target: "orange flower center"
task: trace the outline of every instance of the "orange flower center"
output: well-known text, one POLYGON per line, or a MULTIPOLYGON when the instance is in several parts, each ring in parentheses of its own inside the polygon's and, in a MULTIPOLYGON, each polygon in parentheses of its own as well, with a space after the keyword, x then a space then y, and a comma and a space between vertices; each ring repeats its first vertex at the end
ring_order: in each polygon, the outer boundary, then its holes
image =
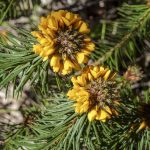
POLYGON ((89 97, 92 106, 96 106, 96 105, 102 108, 107 105, 108 106, 110 106, 111 105, 113 100, 119 99, 117 86, 115 85, 117 85, 115 81, 106 81, 102 78, 100 78, 96 80, 91 82, 91 83, 87 85, 87 89, 90 94, 90 99, 89 97))
POLYGON ((83 42, 85 35, 84 35, 80 33, 76 30, 70 29, 66 29, 59 31, 57 34, 57 40, 56 40, 58 52, 64 56, 66 56, 72 58, 73 54, 77 53, 77 52, 81 51, 81 50, 84 46, 84 42, 83 42))

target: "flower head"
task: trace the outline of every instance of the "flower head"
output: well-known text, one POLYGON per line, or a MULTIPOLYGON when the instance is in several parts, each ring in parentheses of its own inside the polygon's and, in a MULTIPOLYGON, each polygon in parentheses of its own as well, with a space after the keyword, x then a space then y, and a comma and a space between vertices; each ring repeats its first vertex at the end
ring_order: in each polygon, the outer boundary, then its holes
POLYGON ((38 44, 34 45, 33 48, 34 52, 39 55, 44 59, 42 60, 47 60, 47 58, 50 62, 50 65, 52 68, 54 72, 59 72, 64 75, 69 73, 73 70, 71 69, 76 69, 76 70, 80 69, 80 64, 87 63, 89 54, 94 50, 95 45, 87 35, 90 31, 87 25, 78 15, 71 12, 69 12, 65 10, 58 10, 60 11, 55 11, 51 13, 46 17, 42 17, 40 23, 38 27, 40 31, 35 31, 31 33, 37 38, 38 44))
POLYGON ((99 66, 90 66, 84 70, 83 71, 81 75, 72 77, 73 89, 69 90, 67 94, 68 98, 75 101, 75 112, 80 114, 84 113, 88 113, 88 117, 89 121, 91 121, 95 119, 98 120, 105 122, 107 118, 109 118, 114 114, 118 114, 116 110, 116 105, 119 105, 118 101, 119 97, 118 90, 116 85, 116 81, 114 80, 115 74, 111 72, 108 68, 106 68, 99 66))
POLYGON ((127 70, 124 74, 124 78, 128 81, 130 81, 132 83, 139 81, 142 77, 143 75, 140 67, 139 67, 135 65, 133 66, 129 66, 127 70))

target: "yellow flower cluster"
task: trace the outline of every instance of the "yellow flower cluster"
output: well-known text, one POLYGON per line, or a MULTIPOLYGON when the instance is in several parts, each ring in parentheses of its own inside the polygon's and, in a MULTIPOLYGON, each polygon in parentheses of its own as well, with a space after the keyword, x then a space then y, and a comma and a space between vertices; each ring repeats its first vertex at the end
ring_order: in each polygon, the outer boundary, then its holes
POLYGON ((50 65, 52 68, 54 72, 58 72, 64 75, 68 74, 74 69, 79 70, 80 68, 80 64, 82 64, 87 63, 88 59, 88 57, 94 49, 95 47, 94 43, 91 40, 87 35, 90 31, 90 30, 87 25, 79 16, 79 15, 69 12, 65 10, 58 10, 60 11, 55 11, 51 13, 46 17, 42 17, 40 23, 38 27, 40 31, 33 31, 31 34, 37 38, 38 44, 34 45, 33 48, 34 52, 39 55, 43 58, 43 61, 48 60, 50 61, 50 65))
MULTIPOLYGON (((89 66, 88 68, 84 69, 81 75, 72 77, 73 89, 68 91, 67 95, 69 98, 70 99, 75 101, 76 103, 74 104, 75 108, 75 112, 80 114, 84 113, 88 113, 88 117, 89 121, 91 121, 95 119, 98 120, 105 122, 107 118, 109 118, 114 114, 118 114, 114 107, 111 107, 112 103, 119 104, 117 100, 118 99, 112 99, 115 91, 112 87, 113 92, 112 90, 111 92, 113 93, 109 93, 108 90, 109 83, 112 84, 115 74, 111 72, 108 68, 106 68, 99 66, 89 66)), ((117 91, 114 95, 118 95, 117 91)))
MULTIPOLYGON (((79 15, 63 10, 58 10, 60 11, 55 11, 51 13, 46 17, 42 17, 40 23, 38 27, 40 31, 33 31, 32 35, 37 38, 38 43, 33 46, 33 50, 36 54, 40 55, 44 60, 42 61, 49 60, 51 66, 54 72, 60 73, 63 75, 69 74, 73 69, 77 70, 81 70, 81 65, 87 63, 91 53, 95 48, 95 46, 91 39, 87 36, 90 30, 85 22, 81 18, 79 15)), ((80 114, 84 113, 88 113, 88 118, 90 122, 95 119, 105 122, 107 118, 110 118, 113 114, 117 114, 115 107, 111 105, 115 102, 118 106, 117 99, 118 101, 118 91, 115 90, 115 86, 113 80, 115 74, 111 72, 108 68, 106 68, 99 66, 90 66, 85 68, 84 68, 81 75, 72 77, 73 89, 68 91, 68 97, 71 99, 77 101, 74 105, 75 109, 75 112, 80 114)))

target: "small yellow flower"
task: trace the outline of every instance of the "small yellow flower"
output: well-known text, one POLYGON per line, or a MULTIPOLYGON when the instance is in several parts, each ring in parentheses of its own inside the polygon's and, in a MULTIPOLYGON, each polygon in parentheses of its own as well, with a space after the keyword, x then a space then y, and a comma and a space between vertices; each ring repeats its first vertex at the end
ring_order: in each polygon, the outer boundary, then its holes
POLYGON ((73 84, 73 88, 72 89, 68 91, 67 95, 70 99, 75 101, 74 108, 75 106, 75 112, 80 114, 85 113, 89 114, 87 115, 89 120, 90 121, 94 120, 94 119, 103 121, 104 122, 112 116, 113 114, 118 115, 118 113, 116 109, 116 105, 119 105, 118 98, 119 100, 119 93, 117 88, 116 81, 112 79, 114 79, 116 74, 111 72, 108 68, 106 68, 99 66, 89 66, 82 71, 81 75, 75 76, 73 76, 71 80, 73 84))
POLYGON ((43 59, 43 61, 48 60, 50 61, 50 65, 52 68, 54 72, 58 72, 64 75, 68 74, 74 69, 78 70, 81 68, 80 65, 81 64, 87 63, 88 59, 89 56, 94 49, 95 47, 94 43, 91 40, 87 35, 90 31, 86 23, 82 20, 80 16, 71 12, 69 12, 65 10, 58 10, 60 11, 55 11, 51 13, 46 17, 42 17, 40 23, 38 27, 40 31, 33 31, 31 34, 37 38, 38 44, 37 44, 33 46, 33 50, 36 54, 40 55, 43 59))

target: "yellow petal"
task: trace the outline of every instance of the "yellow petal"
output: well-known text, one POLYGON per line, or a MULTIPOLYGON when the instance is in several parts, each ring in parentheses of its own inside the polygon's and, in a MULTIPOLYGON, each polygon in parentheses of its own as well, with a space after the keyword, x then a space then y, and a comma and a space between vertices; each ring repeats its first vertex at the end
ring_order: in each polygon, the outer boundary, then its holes
POLYGON ((44 45, 45 44, 49 41, 45 38, 41 38, 39 42, 40 42, 40 44, 44 45))
POLYGON ((43 49, 43 47, 39 44, 35 45, 33 45, 33 50, 36 54, 40 54, 43 49))
POLYGON ((46 31, 47 27, 43 27, 43 26, 39 24, 38 27, 40 31, 41 29, 42 33, 45 33, 46 35, 46 31))
POLYGON ((38 27, 40 29, 38 30, 46 29, 48 27, 48 23, 47 20, 48 22, 47 18, 43 17, 41 17, 40 23, 38 27))
POLYGON ((77 92, 79 93, 76 93, 78 97, 82 97, 86 98, 87 101, 89 98, 89 93, 85 90, 79 89, 77 92))
POLYGON ((52 17, 48 19, 48 27, 56 31, 58 30, 58 24, 57 20, 53 17, 52 17))
POLYGON ((78 96, 76 94, 78 91, 75 89, 71 89, 73 90, 69 90, 67 94, 68 97, 72 100, 76 100, 78 96))
POLYGON ((101 73, 102 75, 105 69, 103 68, 105 67, 100 67, 100 72, 103 72, 101 73))
POLYGON ((83 104, 85 110, 88 110, 89 106, 89 101, 85 101, 83 104))
POLYGON ((96 120, 101 120, 99 119, 101 115, 101 110, 99 110, 97 111, 96 120))
POLYGON ((42 37, 41 33, 37 32, 38 31, 34 31, 30 33, 32 34, 32 35, 38 38, 42 38, 42 37))
POLYGON ((95 48, 95 44, 92 42, 91 42, 86 45, 86 49, 90 50, 88 51, 93 51, 95 48))
POLYGON ((101 109, 99 120, 103 120, 110 117, 110 116, 106 111, 102 110, 101 109))
POLYGON ((85 103, 81 105, 80 109, 80 113, 88 112, 87 111, 89 107, 88 106, 88 101, 85 101, 87 102, 83 102, 85 103))
POLYGON ((44 57, 43 61, 45 61, 49 58, 48 57, 49 56, 44 57))
POLYGON ((79 30, 79 32, 84 33, 89 33, 90 31, 86 23, 84 22, 83 22, 80 27, 79 30))
POLYGON ((72 20, 74 18, 74 14, 69 12, 68 11, 65 17, 69 20, 72 20))
POLYGON ((62 19, 66 26, 70 26, 70 22, 64 17, 62 17, 62 19))
POLYGON ((85 113, 86 112, 87 112, 89 108, 89 101, 85 101, 82 106, 85 113))
POLYGON ((74 84, 78 83, 77 80, 77 79, 74 75, 71 79, 71 82, 74 84))
POLYGON ((88 78, 90 81, 93 80, 93 76, 90 74, 92 73, 88 73, 88 78))
POLYGON ((44 51, 41 51, 40 54, 41 57, 45 56, 43 55, 44 53, 44 51))
POLYGON ((80 50, 85 54, 83 55, 87 55, 87 57, 90 53, 91 55, 91 52, 85 49, 84 50, 80 50))
POLYGON ((143 121, 140 125, 140 126, 137 131, 138 132, 145 128, 147 127, 145 126, 147 126, 145 121, 143 121))
POLYGON ((49 48, 49 50, 47 50, 46 54, 49 55, 53 54, 55 51, 55 49, 53 48, 49 48))
POLYGON ((104 119, 100 121, 105 122, 106 122, 106 119, 104 119))
POLYGON ((112 111, 111 110, 107 105, 104 109, 107 113, 112 114, 112 111))
POLYGON ((77 82, 82 86, 86 85, 86 81, 84 76, 78 76, 77 78, 77 82))
POLYGON ((81 114, 82 112, 81 111, 81 107, 80 103, 76 103, 78 104, 74 104, 75 108, 75 112, 81 114))
POLYGON ((60 57, 57 55, 53 55, 55 56, 52 56, 50 63, 51 66, 54 67, 59 67, 60 65, 60 57))
POLYGON ((90 42, 92 40, 88 37, 87 37, 83 39, 85 43, 86 42, 90 42))
POLYGON ((61 19, 63 18, 61 18, 58 23, 60 24, 58 25, 62 28, 64 28, 64 21, 61 19))
POLYGON ((69 90, 67 94, 68 97, 70 97, 74 96, 73 90, 69 90))
POLYGON ((44 46, 43 50, 46 52, 52 49, 54 50, 54 47, 51 47, 54 45, 52 43, 47 46, 44 46))
POLYGON ((46 29, 46 34, 48 34, 51 38, 55 38, 55 34, 53 30, 49 28, 46 29))
POLYGON ((67 12, 65 17, 70 23, 70 25, 74 23, 75 22, 80 20, 80 17, 76 14, 72 14, 74 13, 67 12))
POLYGON ((75 112, 79 114, 80 112, 80 108, 79 107, 75 107, 75 112))
POLYGON ((91 73, 94 78, 95 78, 99 77, 99 73, 95 72, 97 71, 91 70, 90 71, 91 73))
POLYGON ((68 70, 72 68, 74 68, 74 66, 72 62, 68 59, 67 58, 64 62, 64 70, 68 70))
POLYGON ((100 67, 100 76, 106 75, 104 74, 110 69, 106 68, 106 69, 102 67, 100 67))
POLYGON ((64 17, 66 13, 66 11, 62 10, 60 10, 56 12, 53 12, 52 11, 51 16, 55 17, 59 22, 63 16, 64 17))
POLYGON ((41 25, 43 26, 47 26, 47 18, 43 17, 41 17, 40 22, 41 25))
POLYGON ((108 79, 111 72, 109 69, 104 76, 103 78, 106 80, 108 79))
POLYGON ((83 63, 86 64, 88 63, 89 58, 88 57, 84 55, 84 59, 83 63))
POLYGON ((97 113, 98 112, 94 109, 92 110, 88 113, 88 117, 89 121, 93 121, 96 117, 97 113))
POLYGON ((62 16, 66 16, 64 15, 68 12, 65 10, 60 10, 58 11, 61 17, 62 16))
POLYGON ((97 66, 94 66, 93 69, 96 73, 97 72, 101 69, 97 66))
POLYGON ((55 72, 59 72, 60 67, 53 67, 53 71, 55 72))
POLYGON ((85 57, 84 53, 77 53, 76 57, 79 64, 82 64, 84 61, 85 57))
POLYGON ((76 99, 77 103, 80 103, 78 102, 83 103, 89 99, 85 96, 82 96, 78 97, 77 95, 76 99))
POLYGON ((72 69, 71 67, 69 70, 62 69, 62 75, 66 75, 71 73, 72 69))
POLYGON ((75 24, 75 28, 78 29, 79 29, 82 23, 82 21, 77 21, 75 24))

